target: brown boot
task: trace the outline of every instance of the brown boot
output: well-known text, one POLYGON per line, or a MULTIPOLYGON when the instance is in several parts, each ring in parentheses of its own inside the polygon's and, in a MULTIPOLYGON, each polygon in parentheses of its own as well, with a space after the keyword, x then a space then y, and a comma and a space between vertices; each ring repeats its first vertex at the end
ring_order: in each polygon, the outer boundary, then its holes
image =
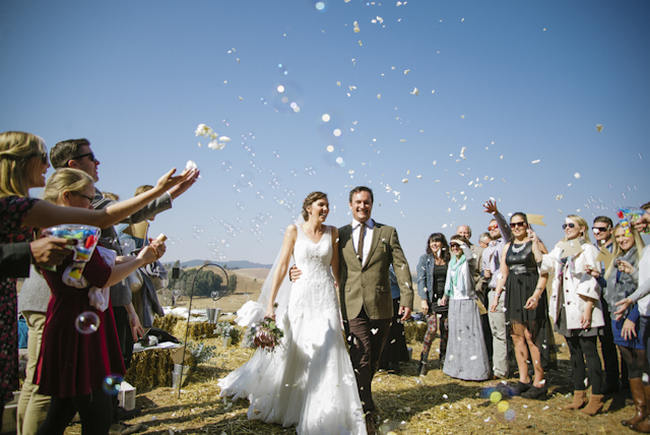
MULTIPOLYGON (((646 417, 641 421, 632 426, 630 426, 633 430, 644 433, 650 433, 650 416, 648 413, 647 404, 646 407, 646 417)), ((650 385, 644 385, 645 398, 646 404, 650 402, 650 385)))
POLYGON ((622 425, 631 427, 643 421, 647 415, 646 405, 647 401, 646 394, 641 378, 631 378, 629 381, 630 389, 634 403, 636 412, 632 418, 620 421, 622 425))
POLYGON ((592 416, 596 415, 603 407, 603 402, 604 394, 595 394, 591 393, 588 404, 580 411, 586 414, 592 416))
POLYGON ((567 406, 566 405, 565 409, 576 410, 581 408, 587 403, 586 396, 586 390, 575 390, 574 393, 573 398, 573 402, 567 406))

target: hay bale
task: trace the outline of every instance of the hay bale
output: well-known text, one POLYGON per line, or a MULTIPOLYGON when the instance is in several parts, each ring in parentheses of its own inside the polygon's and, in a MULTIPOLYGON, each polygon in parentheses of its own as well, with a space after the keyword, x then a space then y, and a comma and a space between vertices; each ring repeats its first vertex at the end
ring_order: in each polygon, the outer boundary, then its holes
POLYGON ((404 331, 405 337, 407 342, 419 341, 419 342, 423 341, 427 328, 426 322, 418 321, 412 321, 404 323, 404 331))
POLYGON ((173 332, 177 322, 182 320, 182 318, 177 316, 171 315, 166 315, 162 317, 155 317, 153 324, 154 327, 161 329, 173 335, 173 332))
POLYGON ((135 353, 134 352, 130 366, 125 376, 125 380, 135 387, 139 393, 161 386, 171 386, 172 378, 173 363, 170 350, 166 349, 154 349, 135 353))

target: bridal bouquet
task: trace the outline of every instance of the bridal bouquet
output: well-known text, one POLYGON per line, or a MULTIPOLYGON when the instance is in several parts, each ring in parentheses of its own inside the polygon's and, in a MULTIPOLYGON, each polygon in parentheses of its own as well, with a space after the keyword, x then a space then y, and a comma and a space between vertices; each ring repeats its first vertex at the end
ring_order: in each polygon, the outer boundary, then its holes
POLYGON ((278 327, 274 319, 266 316, 260 324, 252 327, 253 331, 253 343, 254 347, 264 349, 271 352, 279 345, 281 340, 284 335, 283 331, 278 327))

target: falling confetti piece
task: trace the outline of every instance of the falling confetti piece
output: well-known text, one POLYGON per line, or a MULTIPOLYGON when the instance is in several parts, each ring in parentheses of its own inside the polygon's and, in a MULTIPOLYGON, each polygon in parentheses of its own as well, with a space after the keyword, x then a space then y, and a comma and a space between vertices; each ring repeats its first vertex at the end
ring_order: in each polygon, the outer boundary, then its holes
POLYGON ((415 96, 419 95, 419 89, 416 87, 414 87, 412 91, 411 90, 410 94, 415 96))
POLYGON ((404 178, 400 181, 402 181, 402 183, 408 183, 409 179, 408 181, 408 178, 404 178))
POLYGON ((601 133, 603 129, 603 125, 601 124, 596 124, 596 126, 595 126, 598 133, 601 133))
POLYGON ((537 164, 541 162, 541 160, 540 159, 536 159, 536 160, 531 161, 531 164, 537 164))

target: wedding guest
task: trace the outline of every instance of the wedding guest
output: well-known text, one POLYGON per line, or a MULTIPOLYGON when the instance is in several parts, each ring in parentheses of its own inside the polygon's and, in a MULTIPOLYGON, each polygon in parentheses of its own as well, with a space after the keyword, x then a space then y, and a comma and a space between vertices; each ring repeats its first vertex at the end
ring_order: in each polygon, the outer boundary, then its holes
MULTIPOLYGON (((484 205, 485 212, 493 215, 493 219, 489 222, 488 231, 492 240, 482 254, 481 259, 481 272, 487 283, 487 301, 493 301, 496 295, 496 287, 498 282, 501 258, 504 247, 512 238, 512 233, 508 224, 502 214, 498 211, 496 201, 487 201, 484 205)), ((508 378, 510 374, 508 356, 510 347, 506 329, 505 295, 501 294, 498 299, 497 310, 489 310, 488 317, 492 339, 492 369, 494 377, 503 379, 508 378)))
MULTIPOLYGON (((604 363, 606 384, 605 391, 606 394, 615 392, 619 390, 619 364, 617 348, 614 343, 611 326, 610 308, 605 298, 605 288, 607 284, 603 277, 605 270, 605 266, 601 261, 600 268, 600 275, 597 279, 603 291, 601 293, 601 303, 605 325, 603 329, 603 334, 599 336, 604 363)), ((595 246, 600 249, 604 249, 611 253, 614 247, 613 228, 613 222, 608 216, 598 216, 593 220, 592 231, 596 240, 595 246)), ((628 378, 627 369, 624 361, 622 361, 620 374, 621 376, 620 384, 624 387, 628 385, 628 378)))
MULTIPOLYGON (((620 260, 618 267, 624 269, 623 271, 629 274, 638 273, 638 279, 639 285, 636 291, 627 297, 617 302, 616 320, 622 319, 627 313, 630 306, 637 304, 640 315, 640 329, 644 330, 646 334, 642 337, 646 350, 646 359, 650 364, 650 356, 649 352, 650 348, 650 246, 646 246, 643 251, 638 267, 635 268, 624 260, 620 260)), ((647 405, 650 404, 650 387, 644 383, 645 403, 645 418, 641 421, 631 426, 634 430, 646 433, 650 432, 650 410, 647 405)), ((640 220, 646 225, 650 222, 650 202, 643 206, 645 213, 640 220)), ((645 229, 637 223, 636 228, 645 229)))
POLYGON ((497 310, 500 295, 504 290, 506 294, 505 306, 506 310, 506 318, 510 325, 511 332, 519 374, 519 381, 514 387, 515 392, 523 397, 536 399, 545 398, 547 390, 540 350, 544 336, 547 307, 546 297, 543 297, 546 282, 545 278, 540 279, 536 263, 541 262, 544 248, 542 244, 530 227, 525 213, 518 212, 511 215, 510 224, 513 240, 505 245, 500 264, 500 278, 496 288, 496 292, 490 308, 493 312, 497 310), (531 383, 528 368, 529 355, 533 365, 534 377, 531 383))
POLYGON ((449 334, 448 347, 443 368, 444 373, 452 377, 465 380, 486 380, 489 376, 489 363, 483 337, 473 280, 473 272, 476 267, 476 261, 469 246, 469 242, 465 237, 458 235, 453 235, 450 240, 451 257, 447 271, 447 275, 445 283, 445 295, 441 303, 445 305, 449 302, 449 334))
MULTIPOLYGON (((620 319, 612 319, 611 326, 614 342, 619 350, 628 368, 630 390, 635 405, 636 413, 632 418, 621 421, 623 425, 632 427, 644 420, 647 415, 647 405, 644 387, 648 388, 642 380, 643 373, 650 373, 648 362, 646 358, 645 322, 641 322, 638 304, 633 304, 620 319)), ((638 232, 632 227, 624 227, 620 223, 614 227, 613 259, 607 267, 604 276, 608 283, 604 291, 606 300, 610 306, 614 306, 618 301, 631 295, 637 289, 639 282, 638 268, 643 250, 645 246, 638 232)))
MULTIPOLYGON (((128 369, 131 360, 134 341, 143 335, 144 331, 133 305, 130 290, 124 282, 117 282, 111 289, 111 301, 114 311, 120 344, 123 353, 125 365, 128 369)), ((80 139, 71 139, 58 142, 51 150, 50 157, 53 166, 58 169, 68 167, 82 170, 91 176, 96 183, 99 179, 98 170, 100 162, 96 157, 88 140, 84 138, 80 139)), ((152 217, 161 212, 171 208, 173 200, 189 189, 197 179, 199 174, 198 170, 191 170, 184 181, 171 188, 166 194, 148 204, 138 212, 124 218, 121 222, 128 223, 137 223, 152 217)), ((124 255, 116 229, 112 225, 102 227, 100 245, 116 251, 118 255, 124 255)), ((99 189, 95 188, 92 204, 94 209, 100 210, 114 203, 112 199, 105 196, 99 189)))
POLYGON ((468 245, 477 264, 477 267, 472 271, 473 275, 474 285, 475 289, 479 287, 479 281, 481 280, 479 259, 483 249, 479 246, 472 244, 471 241, 472 231, 470 226, 465 224, 457 227, 456 234, 466 238, 468 245))
MULTIPOLYGON (((42 269, 42 273, 50 288, 52 296, 48 305, 40 352, 36 369, 35 379, 39 387, 39 393, 52 396, 48 412, 37 434, 63 434, 76 412, 80 415, 83 433, 108 433, 112 418, 112 397, 106 389, 107 378, 111 376, 123 376, 125 370, 117 337, 113 314, 107 299, 98 302, 91 295, 91 289, 107 287, 125 278, 136 269, 159 258, 164 249, 147 247, 136 257, 126 257, 116 258, 115 252, 101 248, 96 248, 82 271, 84 288, 72 287, 65 283, 66 262, 53 271, 42 269), (88 315, 98 318, 94 331, 84 331, 79 325, 79 316, 88 315)), ((45 186, 44 199, 63 207, 90 208, 94 186, 92 178, 82 171, 68 168, 55 172, 45 186)))
MULTIPOLYGON (((0 133, 0 243, 23 243, 31 241, 33 227, 40 228, 66 223, 75 223, 99 226, 105 226, 116 222, 141 208, 146 202, 156 197, 183 180, 183 177, 172 177, 173 171, 170 171, 160 179, 156 188, 150 192, 101 211, 95 211, 57 207, 47 202, 28 197, 30 188, 43 187, 45 183, 44 175, 49 167, 45 145, 41 138, 30 133, 9 131, 0 133)), ((13 397, 13 393, 18 387, 16 284, 15 279, 3 274, 0 283, 0 336, 9 338, 0 342, 0 419, 6 402, 13 397)))
POLYGON ((568 215, 563 226, 565 236, 550 253, 544 256, 541 271, 542 277, 547 277, 553 270, 552 293, 549 309, 550 316, 558 332, 564 336, 569 346, 574 394, 573 401, 565 409, 578 409, 586 404, 587 378, 592 389, 589 401, 582 411, 588 415, 595 415, 603 408, 604 378, 600 359, 597 349, 596 336, 600 334, 604 323, 600 301, 600 288, 596 280, 588 271, 600 269, 597 261, 598 251, 590 242, 587 222, 580 216, 568 215))
POLYGON ((641 209, 646 212, 638 219, 633 222, 633 224, 638 232, 646 234, 650 231, 650 201, 641 206, 641 209))
POLYGON ((432 233, 427 240, 426 253, 420 257, 417 267, 417 279, 418 293, 422 301, 422 309, 426 316, 427 326, 422 349, 418 371, 421 376, 426 375, 428 357, 431 345, 435 337, 438 327, 438 315, 440 315, 440 339, 439 356, 442 366, 446 353, 448 338, 448 320, 447 316, 448 306, 440 304, 444 296, 444 289, 447 272, 447 268, 450 258, 449 247, 445 236, 441 233, 432 233))
POLYGON ((390 371, 394 373, 400 373, 400 362, 405 362, 409 361, 409 355, 404 332, 404 325, 401 321, 398 313, 399 309, 400 291, 396 276, 392 264, 389 268, 389 281, 391 289, 391 295, 393 299, 393 315, 392 322, 390 326, 387 341, 383 349, 379 362, 379 368, 390 371))
POLYGON ((479 240, 479 244, 480 248, 484 250, 484 249, 488 247, 491 240, 492 240, 489 232, 485 232, 480 235, 479 240))

